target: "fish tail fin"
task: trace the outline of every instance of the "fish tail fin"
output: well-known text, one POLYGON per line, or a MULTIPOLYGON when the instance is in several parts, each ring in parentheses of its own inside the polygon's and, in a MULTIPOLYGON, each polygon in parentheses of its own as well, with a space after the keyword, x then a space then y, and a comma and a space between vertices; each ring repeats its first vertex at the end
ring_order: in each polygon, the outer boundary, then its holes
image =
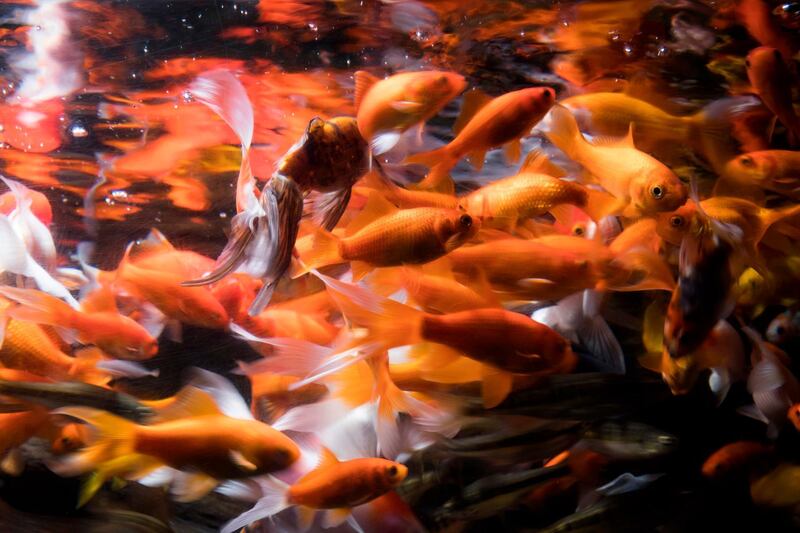
POLYGON ((419 164, 428 167, 430 170, 424 179, 409 188, 421 190, 427 190, 451 194, 456 190, 452 179, 450 176, 450 170, 457 164, 457 159, 450 154, 449 145, 446 145, 437 149, 431 151, 415 154, 406 158, 404 163, 409 164, 419 164))
MULTIPOLYGON (((60 475, 75 475, 94 470, 82 489, 79 501, 79 506, 85 505, 100 488, 105 481, 116 475, 130 474, 142 469, 142 456, 136 453, 134 448, 136 429, 135 423, 101 410, 84 407, 69 407, 55 411, 54 414, 62 414, 85 421, 94 428, 95 433, 90 445, 68 458, 53 465, 56 472, 60 475)), ((148 460, 147 468, 152 466, 148 460)))
POLYGON ((88 347, 83 349, 76 351, 74 360, 68 374, 73 378, 98 386, 103 386, 107 384, 111 377, 111 373, 97 366, 104 359, 105 355, 99 348, 93 347, 88 347))
POLYGON ((449 416, 444 411, 418 399, 409 393, 400 389, 393 381, 389 372, 388 357, 374 357, 369 360, 375 379, 376 387, 375 394, 377 398, 377 412, 376 429, 380 451, 387 457, 394 458, 404 451, 403 446, 416 447, 410 434, 404 435, 402 429, 398 424, 397 417, 398 413, 405 413, 409 415, 417 426, 427 432, 437 433, 452 436, 457 430, 449 416))
POLYGON ((710 104, 691 116, 686 118, 688 125, 687 138, 690 145, 705 158, 714 169, 720 171, 728 161, 736 155, 738 150, 737 144, 732 135, 732 117, 747 104, 743 104, 732 99, 723 99, 710 104))
POLYGON ((316 271, 312 272, 325 283, 329 292, 348 321, 355 325, 367 328, 370 332, 369 337, 380 342, 387 347, 408 345, 419 341, 423 313, 411 307, 378 295, 361 286, 345 282, 321 274, 316 271))
POLYGON ((786 222, 790 226, 796 226, 800 225, 795 221, 791 221, 785 220, 800 216, 800 205, 792 205, 768 211, 770 212, 765 219, 765 228, 768 228, 774 224, 786 222))
POLYGON ((68 328, 72 327, 77 311, 68 304, 58 298, 37 290, 8 287, 0 287, 0 294, 20 305, 8 310, 7 314, 12 318, 37 323, 68 328))
POLYGON ((581 133, 576 120, 572 114, 566 107, 559 105, 555 105, 550 111, 550 127, 546 135, 548 139, 570 158, 574 159, 581 147, 586 141, 581 133))
POLYGON ((406 157, 404 161, 405 164, 415 164, 424 166, 432 169, 443 162, 452 159, 449 154, 448 145, 429 151, 416 153, 406 157))
POLYGON ((232 533, 241 529, 257 521, 277 514, 290 506, 286 495, 290 486, 275 477, 267 476, 259 480, 260 497, 257 501, 254 507, 243 513, 226 524, 220 529, 221 533, 232 533))

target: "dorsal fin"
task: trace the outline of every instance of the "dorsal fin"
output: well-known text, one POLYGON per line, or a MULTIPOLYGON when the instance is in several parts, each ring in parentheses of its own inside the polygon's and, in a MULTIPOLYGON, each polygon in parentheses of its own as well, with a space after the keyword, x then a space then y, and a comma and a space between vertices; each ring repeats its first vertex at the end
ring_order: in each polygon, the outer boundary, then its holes
POLYGON ((118 308, 116 304, 116 298, 114 293, 109 286, 99 286, 88 294, 80 301, 82 310, 88 312, 117 312, 118 308))
POLYGON ((172 402, 166 406, 157 410, 157 418, 159 422, 199 416, 220 415, 221 412, 211 396, 207 393, 193 386, 186 386, 179 391, 172 402))
POLYGON ((162 252, 170 252, 175 250, 174 246, 168 240, 158 229, 152 228, 150 232, 146 238, 137 242, 130 252, 130 257, 140 259, 155 253, 162 252))
POLYGON ((528 153, 519 170, 519 173, 541 173, 560 178, 567 175, 565 170, 551 162, 547 156, 539 149, 534 149, 528 153))
POLYGON ((348 225, 345 231, 345 236, 350 236, 356 233, 375 220, 382 217, 396 212, 398 209, 385 198, 379 191, 373 190, 369 194, 365 207, 352 220, 348 225))
POLYGON ((475 88, 465 93, 460 113, 454 124, 454 134, 457 136, 481 108, 485 106, 493 98, 488 95, 479 89, 475 88))
POLYGON ((379 78, 365 71, 358 70, 354 75, 355 85, 354 102, 354 106, 357 111, 365 95, 372 86, 379 81, 379 78))
POLYGON ((317 469, 325 468, 335 464, 339 463, 339 461, 335 454, 329 449, 325 446, 321 446, 319 454, 319 460, 317 465, 317 469))
POLYGON ((632 143, 632 132, 633 124, 631 123, 629 127, 628 134, 624 137, 594 136, 591 140, 591 144, 595 146, 627 148, 635 147, 632 143))

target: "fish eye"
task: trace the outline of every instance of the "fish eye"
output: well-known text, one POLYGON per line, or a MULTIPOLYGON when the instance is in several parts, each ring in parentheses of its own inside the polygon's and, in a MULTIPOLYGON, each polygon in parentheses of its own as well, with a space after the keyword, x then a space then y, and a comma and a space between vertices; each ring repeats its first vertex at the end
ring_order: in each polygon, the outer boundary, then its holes
POLYGON ((745 61, 745 65, 748 69, 749 68, 751 67, 751 63, 749 59, 746 59, 745 61))
POLYGON ((584 235, 585 231, 585 229, 581 226, 580 225, 575 227, 574 226, 573 233, 576 236, 580 236, 584 235))
POLYGON ((741 164, 746 167, 750 167, 751 168, 755 166, 755 163, 752 157, 748 156, 742 156, 740 159, 741 164))
POLYGON ((392 465, 387 468, 387 472, 390 477, 394 477, 398 474, 398 470, 396 466, 396 465, 392 465))
POLYGON ((780 336, 784 334, 785 333, 785 329, 782 325, 778 325, 775 330, 776 334, 780 336))
POLYGON ((656 199, 660 199, 664 196, 664 191, 663 187, 659 185, 656 185, 651 188, 651 195, 656 199))
POLYGON ((669 222, 672 227, 680 227, 683 225, 684 221, 683 217, 678 215, 675 215, 670 218, 669 222))
POLYGON ((460 224, 465 227, 468 228, 472 226, 472 217, 469 215, 465 214, 460 216, 459 221, 460 224))

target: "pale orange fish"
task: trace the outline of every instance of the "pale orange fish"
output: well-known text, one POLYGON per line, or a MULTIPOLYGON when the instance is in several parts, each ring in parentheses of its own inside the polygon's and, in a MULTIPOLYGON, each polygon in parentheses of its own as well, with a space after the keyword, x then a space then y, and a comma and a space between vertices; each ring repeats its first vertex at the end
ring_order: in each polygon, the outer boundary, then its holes
POLYGON ((610 206, 605 214, 622 214, 629 217, 635 217, 673 210, 684 204, 688 196, 686 188, 672 170, 651 156, 635 148, 630 130, 627 138, 611 143, 589 142, 583 136, 572 113, 562 106, 556 105, 551 112, 551 124, 547 136, 565 154, 588 170, 606 190, 616 198, 616 203, 610 206))
POLYGON ((379 79, 364 71, 356 71, 355 76, 355 103, 358 127, 364 139, 370 142, 373 153, 377 155, 389 151, 398 141, 402 132, 416 125, 422 125, 436 114, 449 102, 465 89, 466 83, 463 76, 452 72, 432 71, 401 72, 384 79, 379 79))
POLYGON ((764 150, 742 154, 731 160, 725 165, 722 176, 726 181, 749 190, 753 187, 765 189, 796 200, 800 199, 800 152, 785 150, 764 150))
POLYGON ((408 263, 424 263, 436 259, 458 247, 475 235, 479 226, 470 215, 460 210, 428 207, 399 210, 387 202, 379 194, 374 193, 360 215, 348 226, 347 236, 340 238, 323 230, 317 230, 310 251, 301 257, 307 271, 327 265, 349 261, 355 278, 359 279, 376 266, 397 266, 408 263))
POLYGON ((493 99, 478 91, 472 91, 465 96, 461 114, 454 127, 455 139, 443 147, 432 151, 415 154, 406 159, 406 163, 417 163, 430 167, 430 172, 418 186, 425 189, 439 189, 449 192, 454 188, 452 182, 448 177, 449 170, 466 154, 477 171, 483 167, 486 152, 490 149, 505 145, 509 162, 515 163, 519 158, 521 149, 520 139, 529 134, 530 130, 542 119, 555 101, 555 93, 551 88, 535 87, 509 92, 493 99))
POLYGON ((794 109, 792 101, 792 93, 793 77, 785 62, 791 58, 785 59, 779 49, 763 46, 750 51, 745 62, 748 77, 755 90, 764 103, 775 115, 786 128, 789 134, 789 143, 795 147, 800 141, 800 119, 794 109))

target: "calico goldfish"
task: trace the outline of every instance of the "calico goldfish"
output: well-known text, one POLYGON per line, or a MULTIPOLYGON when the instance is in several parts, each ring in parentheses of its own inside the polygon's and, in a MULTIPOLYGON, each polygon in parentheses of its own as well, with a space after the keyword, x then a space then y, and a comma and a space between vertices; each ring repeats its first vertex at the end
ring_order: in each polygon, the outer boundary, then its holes
POLYGON ((29 289, 21 289, 10 287, 0 287, 0 294, 20 305, 6 311, 7 315, 12 318, 66 329, 75 332, 77 340, 84 344, 94 344, 109 355, 125 359, 145 359, 153 357, 158 352, 158 341, 142 326, 128 317, 114 311, 98 312, 87 312, 74 309, 64 302, 45 293, 29 289))
POLYGON ((429 71, 407 72, 398 73, 384 79, 379 79, 364 71, 357 71, 354 76, 355 80, 355 106, 357 110, 356 120, 362 137, 370 143, 374 154, 378 155, 388 151, 397 143, 402 132, 416 125, 422 126, 428 120, 438 113, 446 104, 461 93, 466 88, 466 82, 461 75, 451 72, 429 71))
POLYGON ((297 506, 301 528, 308 528, 313 524, 317 510, 324 512, 323 523, 325 527, 333 527, 350 520, 351 509, 376 499, 399 485, 405 478, 408 472, 407 467, 399 463, 380 458, 359 458, 340 462, 333 453, 323 447, 319 465, 294 483, 289 485, 273 477, 269 478, 263 487, 264 493, 255 507, 223 526, 222 533, 231 533, 257 520, 275 515, 287 507, 297 506))
POLYGON ((478 170, 482 168, 486 152, 490 149, 505 145, 508 160, 513 163, 519 159, 521 150, 520 139, 528 134, 533 127, 543 118, 555 101, 555 93, 551 88, 534 87, 510 92, 493 99, 478 91, 470 92, 465 96, 461 114, 454 127, 455 138, 448 144, 435 150, 415 154, 405 159, 407 163, 421 164, 430 168, 430 172, 418 186, 424 189, 439 189, 452 192, 453 185, 448 176, 449 171, 463 156, 468 155, 473 166, 478 170))
POLYGON ((422 263, 431 261, 455 249, 475 235, 479 226, 468 213, 457 209, 421 208, 398 210, 374 193, 364 210, 348 227, 349 235, 339 238, 320 229, 315 233, 311 251, 301 259, 308 270, 327 265, 350 261, 355 278, 359 279, 373 268, 379 266, 395 266, 407 263, 422 263))
POLYGON ((779 121, 787 128, 790 145, 796 145, 800 140, 800 118, 795 112, 792 102, 791 88, 793 84, 793 78, 780 51, 768 46, 763 46, 754 49, 749 53, 745 62, 748 77, 755 90, 764 103, 776 116, 779 121))
POLYGON ((762 150, 740 155, 726 163, 722 175, 723 179, 734 185, 746 187, 756 186, 768 190, 795 200, 800 199, 800 152, 785 150, 762 150))
POLYGON ((551 112, 551 125, 547 133, 548 139, 572 159, 580 164, 590 172, 606 190, 616 198, 616 203, 610 206, 606 214, 620 213, 629 217, 655 214, 659 212, 672 211, 682 205, 687 200, 687 190, 675 173, 662 163, 647 154, 636 149, 630 130, 627 137, 612 144, 590 143, 583 136, 579 129, 575 118, 565 107, 558 105, 551 112))

